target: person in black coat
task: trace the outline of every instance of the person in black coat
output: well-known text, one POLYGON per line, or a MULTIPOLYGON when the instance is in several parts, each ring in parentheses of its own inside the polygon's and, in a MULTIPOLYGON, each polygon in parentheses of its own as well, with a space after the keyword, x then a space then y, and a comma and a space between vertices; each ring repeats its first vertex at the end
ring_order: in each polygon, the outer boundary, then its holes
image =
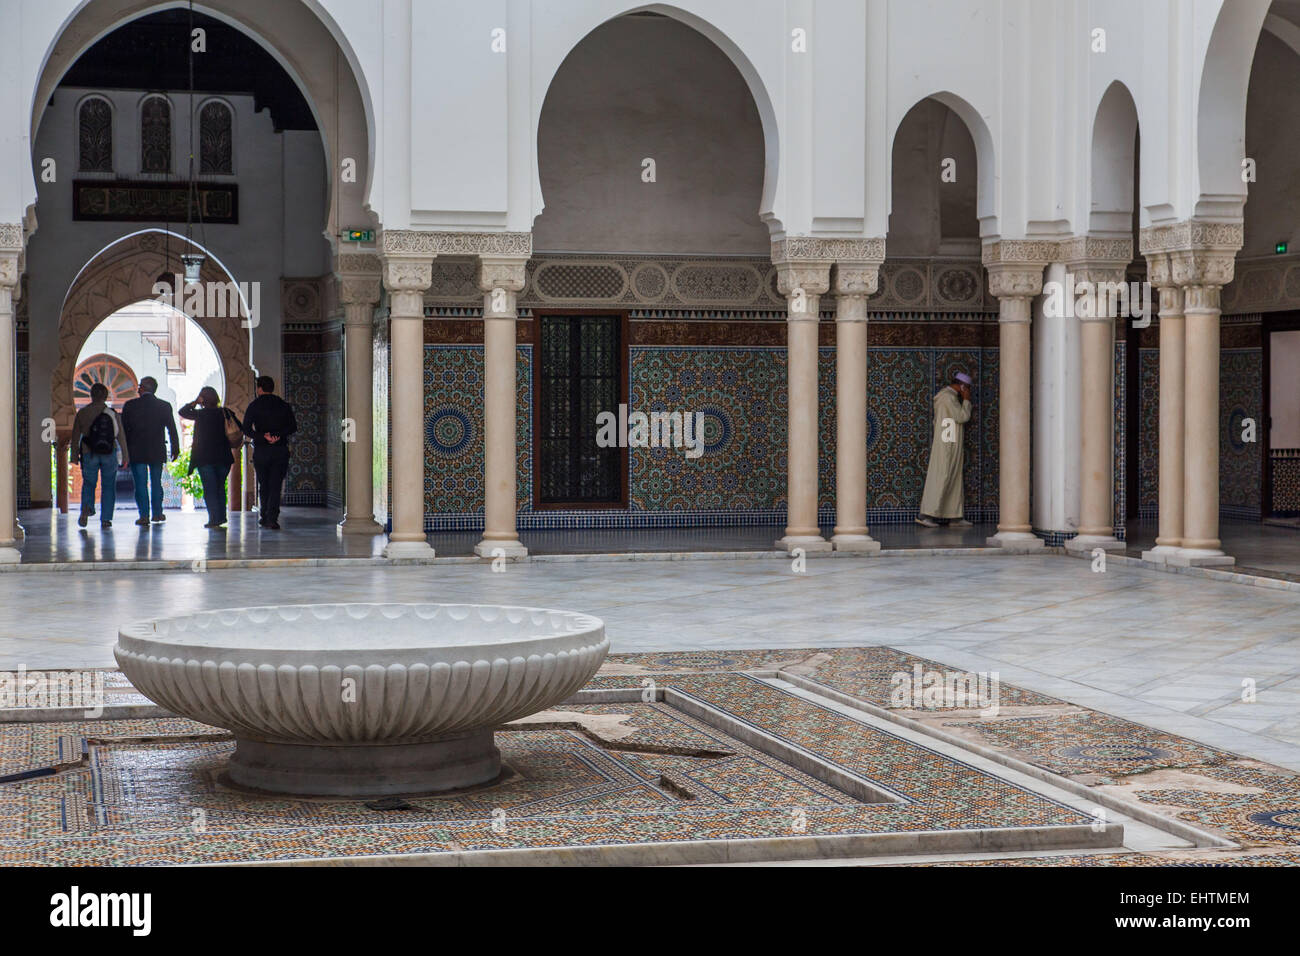
POLYGON ((171 404, 156 397, 157 380, 150 375, 140 379, 138 387, 139 397, 126 402, 120 415, 126 440, 139 515, 136 525, 149 526, 151 517, 154 522, 164 522, 162 472, 170 447, 170 459, 175 462, 180 452, 179 438, 171 404))
POLYGON ((181 417, 195 422, 191 451, 190 472, 198 470, 210 521, 204 527, 214 529, 222 527, 226 522, 226 479, 235 460, 225 427, 227 420, 234 421, 242 431, 243 426, 233 412, 221 406, 216 390, 209 386, 204 386, 196 400, 183 406, 178 413, 181 417))
POLYGON ((258 395, 245 411, 244 431, 253 441, 253 460, 258 487, 260 512, 259 523, 264 528, 279 530, 278 518, 282 486, 288 472, 290 455, 287 439, 296 432, 296 421, 292 406, 274 393, 275 381, 269 376, 259 376, 256 381, 258 395))

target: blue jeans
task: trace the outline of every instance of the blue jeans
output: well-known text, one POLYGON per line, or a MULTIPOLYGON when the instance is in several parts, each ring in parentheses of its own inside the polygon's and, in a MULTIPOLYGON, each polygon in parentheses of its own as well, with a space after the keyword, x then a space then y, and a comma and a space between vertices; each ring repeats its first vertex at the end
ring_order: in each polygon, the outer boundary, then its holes
POLYGON ((214 465, 201 465, 196 467, 202 483, 205 503, 208 512, 210 524, 224 524, 226 520, 226 479, 230 469, 226 466, 214 465))
POLYGON ((82 482, 81 501, 81 515, 91 515, 95 514, 95 499, 96 487, 102 475, 101 513, 101 521, 112 521, 116 502, 116 473, 118 465, 115 453, 97 454, 86 452, 81 457, 82 482))
POLYGON ((134 485, 135 501, 141 518, 161 517, 163 513, 163 490, 162 481, 163 463, 159 462, 131 462, 130 467, 134 485), (150 500, 152 496, 152 510, 150 510, 150 500))

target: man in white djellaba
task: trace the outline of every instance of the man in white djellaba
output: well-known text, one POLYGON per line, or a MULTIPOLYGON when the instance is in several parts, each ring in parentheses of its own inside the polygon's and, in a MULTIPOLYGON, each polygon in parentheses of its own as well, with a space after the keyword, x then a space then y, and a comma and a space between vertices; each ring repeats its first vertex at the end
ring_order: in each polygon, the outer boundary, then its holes
POLYGON ((963 440, 964 424, 970 419, 972 379, 964 372, 956 372, 953 381, 938 392, 933 398, 934 416, 933 436, 927 476, 916 522, 927 528, 938 528, 941 523, 949 527, 971 527, 964 517, 963 480, 964 450, 963 440))

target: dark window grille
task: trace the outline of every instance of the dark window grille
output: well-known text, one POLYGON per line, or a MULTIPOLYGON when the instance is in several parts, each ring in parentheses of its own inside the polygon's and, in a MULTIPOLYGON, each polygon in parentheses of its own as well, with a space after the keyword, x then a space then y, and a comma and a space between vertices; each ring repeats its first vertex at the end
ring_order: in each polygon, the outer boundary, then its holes
POLYGON ((623 501, 622 451, 619 447, 601 448, 596 445, 597 414, 607 411, 617 415, 622 391, 623 350, 621 317, 604 315, 576 316, 539 316, 539 427, 537 481, 537 503, 541 505, 618 505, 623 501))
POLYGON ((200 169, 202 174, 231 174, 233 170, 233 140, 231 111, 224 103, 213 102, 204 106, 200 112, 200 169))
POLYGON ((84 172, 112 172, 112 150, 113 144, 112 109, 108 102, 96 97, 85 101, 81 106, 79 112, 79 154, 80 170, 84 172))
POLYGON ((156 96, 146 99, 141 111, 141 172, 146 173, 169 173, 171 169, 171 111, 169 102, 163 97, 156 96))

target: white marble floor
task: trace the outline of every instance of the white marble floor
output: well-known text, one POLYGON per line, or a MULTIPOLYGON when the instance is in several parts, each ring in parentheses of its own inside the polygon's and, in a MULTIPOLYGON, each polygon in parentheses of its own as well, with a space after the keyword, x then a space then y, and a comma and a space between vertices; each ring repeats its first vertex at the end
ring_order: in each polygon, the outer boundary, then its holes
POLYGON ((1300 769, 1300 593, 1255 588, 1115 565, 1097 574, 1089 562, 1058 556, 969 555, 807 561, 805 574, 781 559, 621 562, 584 561, 510 566, 501 574, 482 564, 254 570, 8 574, 0 576, 0 669, 110 666, 118 623, 193 609, 263 604, 344 601, 438 601, 522 604, 580 609, 603 617, 616 652, 687 649, 891 645, 963 670, 998 671, 1002 680, 1264 760, 1300 769), (1245 681, 1254 682, 1256 701, 1242 702, 1245 681))

